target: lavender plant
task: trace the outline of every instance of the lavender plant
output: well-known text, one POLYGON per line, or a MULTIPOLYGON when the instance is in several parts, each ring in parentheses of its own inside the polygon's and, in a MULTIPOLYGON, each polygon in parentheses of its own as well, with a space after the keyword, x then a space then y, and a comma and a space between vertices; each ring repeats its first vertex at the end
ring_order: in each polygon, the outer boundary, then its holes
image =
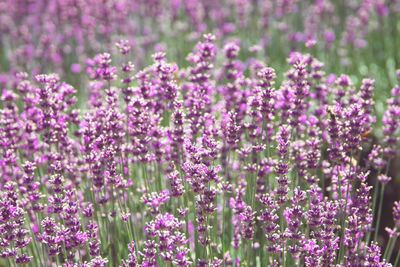
MULTIPOLYGON (((0 264, 7 266, 23 264, 30 266, 344 266, 398 266, 400 255, 398 240, 400 223, 399 201, 393 204, 394 227, 385 229, 390 240, 385 246, 381 239, 383 196, 392 178, 388 169, 398 160, 400 119, 400 86, 394 87, 381 122, 376 117, 373 98, 374 80, 365 78, 358 88, 347 75, 334 76, 326 74, 323 63, 309 54, 291 53, 287 61, 289 70, 281 74, 260 61, 245 62, 239 59, 241 45, 230 41, 220 50, 213 34, 206 34, 187 57, 187 68, 168 61, 165 53, 155 53, 152 64, 136 72, 131 62, 136 55, 127 41, 118 42, 119 61, 107 53, 99 54, 87 62, 88 86, 78 89, 87 93, 87 104, 77 105, 77 90, 55 74, 30 75, 19 71, 13 82, 2 90, 0 121, 0 264), (368 137, 368 132, 381 125, 385 137, 376 141, 368 137), (284 81, 276 83, 277 75, 284 81)), ((236 9, 245 24, 244 9, 236 9)), ((187 11, 196 12, 195 5, 187 11)))

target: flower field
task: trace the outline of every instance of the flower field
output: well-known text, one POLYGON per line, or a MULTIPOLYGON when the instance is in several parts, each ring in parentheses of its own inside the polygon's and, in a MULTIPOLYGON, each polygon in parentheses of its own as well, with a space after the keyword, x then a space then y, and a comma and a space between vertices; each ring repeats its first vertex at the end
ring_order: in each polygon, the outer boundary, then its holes
POLYGON ((131 267, 179 266, 220 267, 308 266, 313 267, 400 267, 400 0, 189 0, 0 0, 0 266, 131 267))

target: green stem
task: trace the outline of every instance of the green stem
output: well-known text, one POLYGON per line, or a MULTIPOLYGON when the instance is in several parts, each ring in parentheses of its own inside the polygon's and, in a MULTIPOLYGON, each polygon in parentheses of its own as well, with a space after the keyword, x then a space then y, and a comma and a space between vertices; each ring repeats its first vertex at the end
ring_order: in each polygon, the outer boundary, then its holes
POLYGON ((399 249, 394 265, 392 266, 399 266, 398 263, 399 265, 400 257, 400 251, 399 249))
MULTIPOLYGON (((379 182, 377 178, 375 184, 374 188, 373 203, 372 209, 373 219, 374 221, 374 216, 376 212, 375 213, 376 208, 378 192, 379 186, 379 182)), ((369 231, 367 235, 366 242, 366 246, 368 246, 369 245, 372 233, 372 231, 369 231)), ((373 226, 373 221, 372 224, 373 226)))
MULTIPOLYGON (((388 261, 389 263, 392 256, 393 250, 395 246, 398 236, 395 236, 390 238, 389 243, 386 248, 385 250, 384 257, 382 257, 388 261)), ((398 230, 396 229, 395 229, 396 231, 398 230)))
POLYGON ((350 185, 350 181, 348 181, 347 184, 345 200, 345 204, 344 204, 342 221, 341 226, 341 235, 340 242, 339 253, 337 261, 338 265, 339 264, 343 255, 344 251, 344 239, 346 223, 347 211, 347 206, 349 194, 350 185))
POLYGON ((377 219, 377 223, 375 228, 374 237, 374 238, 375 243, 378 237, 378 234, 380 227, 381 216, 383 203, 383 199, 384 193, 385 185, 383 184, 380 191, 379 201, 379 205, 377 219))
POLYGON ((391 237, 389 240, 384 252, 383 257, 383 259, 386 259, 387 257, 388 252, 390 249, 390 248, 392 245, 394 237, 391 237))

